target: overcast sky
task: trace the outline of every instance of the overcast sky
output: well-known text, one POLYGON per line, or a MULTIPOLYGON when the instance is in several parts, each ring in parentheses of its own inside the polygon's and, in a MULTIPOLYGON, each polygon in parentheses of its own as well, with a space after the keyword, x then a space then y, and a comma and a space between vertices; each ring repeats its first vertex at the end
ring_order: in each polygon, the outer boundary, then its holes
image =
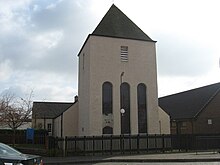
MULTIPOLYGON (((87 36, 93 31, 112 4, 113 0, 0 0, 0 94, 4 93, 9 91, 18 95, 23 95, 29 93, 32 89, 34 92, 34 100, 55 101, 72 101, 78 90, 78 59, 77 55, 87 36)), ((134 0, 114 0, 115 5, 119 8, 148 35, 154 40, 156 40, 158 76, 158 90, 159 96, 163 96, 219 82, 220 78, 219 60, 220 54, 220 24, 219 20, 220 12, 219 8, 220 4, 220 0, 134 0)))

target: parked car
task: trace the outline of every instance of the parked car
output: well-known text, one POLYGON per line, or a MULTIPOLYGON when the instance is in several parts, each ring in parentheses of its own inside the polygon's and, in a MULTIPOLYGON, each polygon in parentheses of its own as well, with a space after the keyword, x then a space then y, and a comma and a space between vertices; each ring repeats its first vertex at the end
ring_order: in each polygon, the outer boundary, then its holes
POLYGON ((41 157, 36 155, 24 154, 5 144, 1 143, 0 144, 0 165, 12 165, 16 164, 23 165, 43 165, 42 159, 41 157))

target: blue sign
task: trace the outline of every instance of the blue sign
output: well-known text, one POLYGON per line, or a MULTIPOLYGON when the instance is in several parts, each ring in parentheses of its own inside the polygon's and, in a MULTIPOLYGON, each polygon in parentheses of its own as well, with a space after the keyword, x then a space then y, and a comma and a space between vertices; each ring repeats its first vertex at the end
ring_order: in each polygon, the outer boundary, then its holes
POLYGON ((26 139, 29 140, 34 140, 34 129, 32 128, 27 128, 26 135, 26 139))

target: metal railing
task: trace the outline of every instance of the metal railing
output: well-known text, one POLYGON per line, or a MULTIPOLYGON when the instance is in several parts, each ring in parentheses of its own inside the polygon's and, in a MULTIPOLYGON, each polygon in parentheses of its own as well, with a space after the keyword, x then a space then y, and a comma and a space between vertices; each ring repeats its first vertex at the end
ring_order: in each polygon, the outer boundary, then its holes
MULTIPOLYGON (((134 154, 145 153, 175 151, 203 151, 211 150, 220 151, 220 134, 195 134, 173 135, 159 135, 155 134, 151 135, 146 134, 130 135, 115 135, 93 136, 78 136, 61 138, 49 136, 43 134, 34 137, 34 144, 40 144, 44 145, 46 150, 53 156, 60 155, 58 156, 66 155, 64 156, 81 155, 96 155, 100 154, 102 155, 125 154, 134 154)), ((27 142, 24 135, 16 134, 16 142, 22 144, 27 142)), ((4 134, 4 136, 0 136, 0 142, 11 143, 11 141, 7 141, 13 136, 4 134)))
POLYGON ((50 143, 51 148, 55 148, 60 150, 64 150, 65 155, 82 155, 93 154, 91 155, 98 154, 113 154, 117 153, 122 154, 136 153, 147 152, 162 152, 173 149, 172 148, 172 142, 170 136, 171 135, 115 135, 111 135, 107 136, 80 136, 60 138, 52 138, 54 143, 50 143))

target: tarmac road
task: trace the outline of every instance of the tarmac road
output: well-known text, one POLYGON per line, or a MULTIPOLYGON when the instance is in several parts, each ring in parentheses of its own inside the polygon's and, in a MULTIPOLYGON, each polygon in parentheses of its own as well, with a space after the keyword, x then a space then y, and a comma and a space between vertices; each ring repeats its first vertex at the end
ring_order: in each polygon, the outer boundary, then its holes
POLYGON ((220 165, 220 156, 219 152, 196 152, 192 153, 175 153, 153 154, 133 155, 103 156, 89 156, 57 157, 49 157, 43 158, 43 160, 44 164, 49 165, 71 165, 75 164, 94 165, 220 165))
POLYGON ((183 163, 99 163, 94 165, 220 165, 220 162, 202 162, 188 163, 190 162, 186 163, 187 162, 183 163))
MULTIPOLYGON (((220 162, 192 162, 176 163, 169 163, 171 162, 167 163, 129 163, 123 162, 125 163, 103 163, 87 164, 76 164, 79 165, 220 165, 220 162)), ((67 164, 70 165, 74 165, 72 164, 67 164)))

